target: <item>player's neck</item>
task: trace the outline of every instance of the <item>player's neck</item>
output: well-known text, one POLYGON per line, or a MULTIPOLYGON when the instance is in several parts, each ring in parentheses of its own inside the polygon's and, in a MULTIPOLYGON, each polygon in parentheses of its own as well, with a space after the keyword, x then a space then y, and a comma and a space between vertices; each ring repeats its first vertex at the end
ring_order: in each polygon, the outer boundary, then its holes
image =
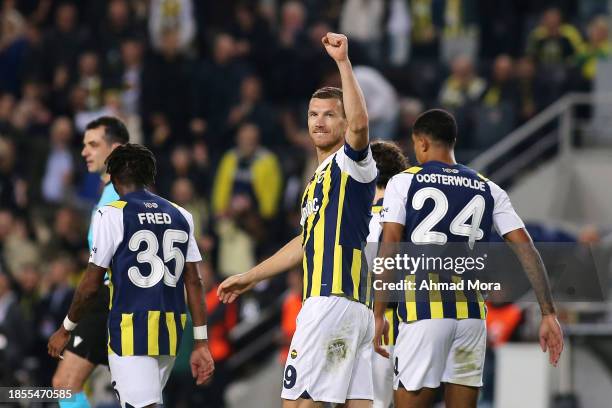
POLYGON ((344 143, 344 140, 341 140, 338 144, 326 149, 323 149, 318 147, 316 148, 318 164, 320 165, 330 156, 341 148, 344 143))
POLYGON ((142 190, 146 187, 133 184, 124 185, 120 184, 118 184, 114 186, 116 190, 120 197, 122 197, 130 193, 142 190))
POLYGON ((455 159, 454 152, 451 150, 440 150, 438 151, 432 151, 428 157, 426 162, 431 161, 435 161, 444 163, 450 165, 456 165, 457 163, 455 159))

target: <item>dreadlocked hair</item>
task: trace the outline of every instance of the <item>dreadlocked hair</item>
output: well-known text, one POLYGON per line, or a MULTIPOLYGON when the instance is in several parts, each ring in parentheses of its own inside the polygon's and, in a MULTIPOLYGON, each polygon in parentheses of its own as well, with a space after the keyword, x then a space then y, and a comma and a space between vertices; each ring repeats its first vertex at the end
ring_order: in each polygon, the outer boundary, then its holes
POLYGON ((116 180, 122 184, 134 184, 140 186, 149 186, 153 185, 156 172, 156 160, 152 152, 147 148, 138 144, 127 143, 114 149, 106 160, 107 172, 110 176, 112 181, 116 180))

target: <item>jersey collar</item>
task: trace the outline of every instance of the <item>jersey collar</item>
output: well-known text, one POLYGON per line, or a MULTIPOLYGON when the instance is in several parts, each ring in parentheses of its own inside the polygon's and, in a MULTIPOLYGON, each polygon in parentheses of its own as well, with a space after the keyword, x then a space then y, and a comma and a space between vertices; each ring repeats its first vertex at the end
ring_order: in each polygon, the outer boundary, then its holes
POLYGON ((315 172, 315 174, 318 173, 329 164, 332 159, 333 161, 334 156, 345 146, 343 144, 340 148, 328 156, 317 168, 315 172))

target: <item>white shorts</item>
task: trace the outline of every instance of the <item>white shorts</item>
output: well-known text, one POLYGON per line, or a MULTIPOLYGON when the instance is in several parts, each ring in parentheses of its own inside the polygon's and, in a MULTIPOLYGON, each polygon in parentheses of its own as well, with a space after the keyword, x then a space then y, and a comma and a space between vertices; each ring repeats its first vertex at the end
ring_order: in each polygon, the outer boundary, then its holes
POLYGON ((293 400, 308 397, 315 401, 341 403, 353 399, 373 400, 372 369, 372 361, 374 325, 372 311, 362 304, 342 297, 331 296, 327 297, 311 297, 305 301, 296 321, 297 326, 291 344, 284 372, 283 387, 281 395, 282 399, 293 400))
POLYGON ((393 386, 394 375, 393 354, 394 346, 383 346, 389 352, 390 357, 386 358, 373 351, 373 377, 374 395, 373 408, 388 408, 393 400, 394 393, 393 386))
POLYGON ((122 408, 126 408, 126 402, 134 407, 143 407, 152 404, 163 404, 162 392, 167 382, 175 362, 175 357, 169 356, 119 356, 115 354, 109 354, 109 365, 112 381, 112 385, 119 399, 122 408))
POLYGON ((428 319, 409 323, 400 323, 398 335, 393 355, 397 373, 394 379, 394 389, 401 387, 409 391, 415 391, 424 387, 431 388, 438 388, 441 382, 477 387, 482 386, 482 378, 486 347, 486 325, 484 320, 476 319, 428 319))

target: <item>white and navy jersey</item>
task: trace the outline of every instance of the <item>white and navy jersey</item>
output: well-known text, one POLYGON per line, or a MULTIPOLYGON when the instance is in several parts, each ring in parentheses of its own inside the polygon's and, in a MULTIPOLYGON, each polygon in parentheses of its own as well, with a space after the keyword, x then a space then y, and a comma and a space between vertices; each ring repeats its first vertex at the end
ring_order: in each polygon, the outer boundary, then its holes
MULTIPOLYGON (((412 167, 391 179, 386 188, 382 218, 383 222, 399 223, 405 226, 405 233, 403 241, 419 245, 442 245, 453 242, 467 242, 472 244, 478 241, 488 242, 492 227, 502 236, 511 231, 524 227, 523 222, 515 212, 505 191, 495 184, 468 167, 459 164, 453 165, 431 161, 419 166, 412 167)), ((398 304, 398 314, 403 321, 412 321, 433 318, 475 318, 484 319, 486 315, 484 300, 479 291, 423 291, 406 292, 406 302, 398 304)), ((422 271, 413 275, 408 275, 406 279, 414 279, 417 288, 421 287, 421 280, 433 282, 442 278, 437 274, 422 271)), ((443 277, 457 282, 459 276, 443 277)))
MULTIPOLYGON (((372 217, 369 226, 369 234, 367 240, 368 243, 379 243, 382 238, 382 231, 381 214, 383 207, 383 198, 381 198, 375 202, 371 209, 372 217)), ((385 313, 385 316, 389 324, 388 343, 383 340, 383 345, 394 345, 399 329, 399 320, 396 311, 396 302, 388 303, 385 313)), ((376 253, 378 246, 373 246, 366 248, 373 251, 367 254, 368 260, 368 264, 372 266, 372 261, 376 253)))
POLYGON ((346 144, 321 163, 306 188, 301 201, 301 224, 303 228, 302 241, 304 252, 303 260, 304 280, 303 299, 313 296, 343 296, 370 305, 370 293, 367 264, 363 252, 363 246, 367 239, 371 205, 374 195, 377 170, 369 147, 361 151, 356 151, 346 144))
POLYGON ((98 266, 110 269, 111 304, 108 323, 109 337, 109 352, 122 356, 139 355, 176 355, 186 320, 186 311, 183 274, 185 262, 199 262, 201 258, 194 236, 193 220, 190 213, 164 199, 145 190, 140 190, 125 195, 118 201, 112 202, 97 210, 93 222, 93 246, 89 261, 98 266))

